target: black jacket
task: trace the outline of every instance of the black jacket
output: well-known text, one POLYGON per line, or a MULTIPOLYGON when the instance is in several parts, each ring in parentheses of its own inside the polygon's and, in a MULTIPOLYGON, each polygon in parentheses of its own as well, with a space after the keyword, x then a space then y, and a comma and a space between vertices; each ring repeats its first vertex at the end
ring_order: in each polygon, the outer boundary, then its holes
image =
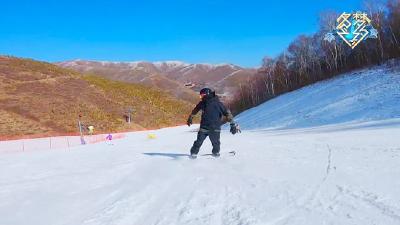
POLYGON ((204 99, 196 105, 191 114, 192 116, 196 115, 201 109, 202 113, 200 127, 201 128, 208 130, 219 130, 223 124, 227 121, 231 122, 233 121, 233 117, 231 113, 223 104, 219 99, 217 96, 212 96, 214 97, 204 99), (225 122, 223 118, 224 116, 226 117, 226 121, 225 122))

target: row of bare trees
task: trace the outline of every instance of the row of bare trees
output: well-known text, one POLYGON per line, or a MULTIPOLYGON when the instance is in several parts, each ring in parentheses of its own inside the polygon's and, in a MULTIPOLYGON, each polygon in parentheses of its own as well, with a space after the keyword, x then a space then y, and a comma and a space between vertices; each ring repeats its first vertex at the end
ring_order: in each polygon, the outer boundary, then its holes
POLYGON ((313 83, 336 76, 341 73, 373 65, 380 64, 392 58, 400 57, 400 0, 390 0, 380 4, 374 1, 365 4, 365 9, 372 22, 373 27, 378 31, 378 39, 368 39, 360 44, 353 50, 338 38, 332 42, 324 41, 324 35, 334 29, 336 20, 339 14, 334 12, 325 12, 321 14, 320 25, 318 32, 311 36, 302 35, 295 39, 284 52, 275 58, 266 57, 263 59, 262 66, 254 77, 245 84, 240 86, 239 91, 230 105, 233 112, 237 113, 260 104, 281 94, 292 91, 313 83))

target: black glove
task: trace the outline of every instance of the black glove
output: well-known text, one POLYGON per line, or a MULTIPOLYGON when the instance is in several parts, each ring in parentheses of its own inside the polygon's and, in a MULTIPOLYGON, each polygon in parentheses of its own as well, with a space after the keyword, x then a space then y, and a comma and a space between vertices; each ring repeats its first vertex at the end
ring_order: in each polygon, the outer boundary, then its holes
POLYGON ((193 117, 194 116, 190 115, 187 121, 187 125, 190 127, 191 126, 193 122, 192 123, 193 117))
POLYGON ((231 123, 230 126, 230 131, 233 135, 237 133, 241 133, 241 131, 239 125, 235 123, 231 123))

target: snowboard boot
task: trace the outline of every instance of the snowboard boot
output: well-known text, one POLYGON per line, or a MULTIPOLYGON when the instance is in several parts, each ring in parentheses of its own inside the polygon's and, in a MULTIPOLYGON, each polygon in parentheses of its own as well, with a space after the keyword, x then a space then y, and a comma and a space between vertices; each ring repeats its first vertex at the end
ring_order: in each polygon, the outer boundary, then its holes
POLYGON ((220 153, 212 153, 212 156, 216 158, 220 157, 220 153))
POLYGON ((197 154, 192 154, 188 157, 191 159, 196 159, 197 158, 197 154))

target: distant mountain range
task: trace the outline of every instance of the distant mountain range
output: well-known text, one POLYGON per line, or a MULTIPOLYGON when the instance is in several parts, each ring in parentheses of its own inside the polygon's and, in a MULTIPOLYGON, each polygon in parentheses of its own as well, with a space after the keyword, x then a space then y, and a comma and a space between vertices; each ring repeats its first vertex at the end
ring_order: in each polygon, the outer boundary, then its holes
POLYGON ((184 124, 193 106, 193 102, 179 100, 169 94, 162 91, 139 84, 133 84, 106 79, 102 77, 82 74, 73 70, 62 68, 53 64, 26 59, 4 56, 0 56, 0 138, 9 137, 20 137, 24 135, 62 135, 78 132, 77 123, 78 114, 82 115, 81 122, 87 125, 93 125, 97 132, 104 132, 156 128, 184 124), (128 109, 133 109, 131 125, 124 120, 128 109))
POLYGON ((73 61, 58 62, 56 64, 62 67, 72 69, 84 73, 93 73, 110 79, 127 82, 144 84, 149 86, 158 88, 164 90, 181 99, 192 101, 197 91, 204 87, 211 87, 215 89, 219 95, 223 95, 229 98, 234 93, 235 89, 239 87, 240 83, 246 82, 257 70, 253 68, 244 68, 231 64, 192 64, 179 61, 149 62, 143 61, 125 62, 92 61, 86 60, 71 60, 73 61))

